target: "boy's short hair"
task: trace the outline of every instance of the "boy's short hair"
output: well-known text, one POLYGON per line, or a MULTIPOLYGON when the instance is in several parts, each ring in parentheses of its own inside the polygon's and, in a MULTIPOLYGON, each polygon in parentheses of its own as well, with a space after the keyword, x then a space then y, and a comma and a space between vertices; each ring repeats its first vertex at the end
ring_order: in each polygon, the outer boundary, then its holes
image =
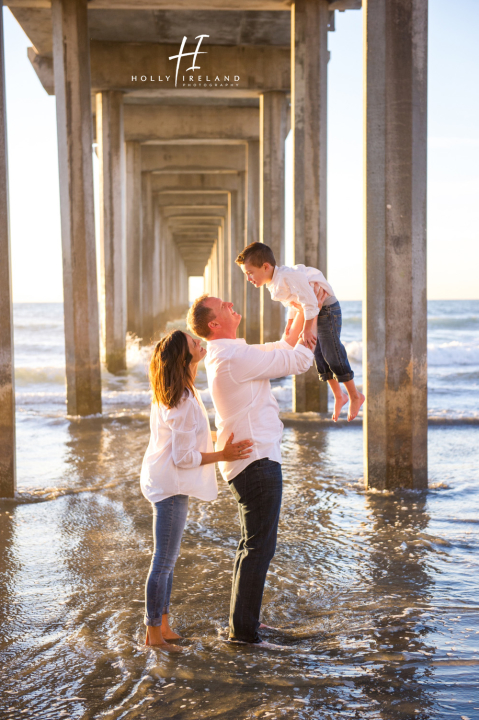
POLYGON ((207 339, 211 333, 208 323, 215 319, 214 311, 209 307, 204 304, 204 302, 209 296, 208 294, 204 294, 195 300, 189 310, 187 316, 187 324, 189 328, 195 335, 204 339, 207 339))
POLYGON ((261 267, 265 263, 269 263, 272 267, 276 267, 276 261, 273 252, 269 246, 259 242, 253 242, 245 248, 237 257, 235 261, 237 265, 244 265, 246 261, 255 267, 261 267))

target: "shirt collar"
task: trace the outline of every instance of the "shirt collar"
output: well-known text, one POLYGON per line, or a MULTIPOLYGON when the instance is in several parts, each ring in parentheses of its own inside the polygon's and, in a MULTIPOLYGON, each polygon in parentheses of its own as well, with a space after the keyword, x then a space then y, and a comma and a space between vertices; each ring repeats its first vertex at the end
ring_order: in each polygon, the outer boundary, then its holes
POLYGON ((270 281, 266 283, 267 286, 274 282, 277 278, 278 271, 279 269, 277 265, 275 265, 273 275, 270 281))
POLYGON ((207 340, 208 347, 226 346, 232 344, 245 344, 246 340, 243 338, 237 338, 233 339, 225 338, 220 339, 207 340))

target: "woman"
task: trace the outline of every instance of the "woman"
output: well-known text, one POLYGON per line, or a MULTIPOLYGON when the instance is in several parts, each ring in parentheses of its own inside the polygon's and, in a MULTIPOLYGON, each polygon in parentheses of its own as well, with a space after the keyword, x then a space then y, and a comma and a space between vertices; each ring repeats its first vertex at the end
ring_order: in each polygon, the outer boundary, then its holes
POLYGON ((206 352, 198 340, 176 329, 157 343, 150 365, 150 381, 153 394, 150 422, 151 436, 142 466, 140 483, 143 494, 153 504, 153 526, 154 550, 146 585, 146 608, 144 621, 147 628, 146 645, 162 645, 164 649, 175 650, 175 646, 170 644, 181 637, 169 628, 168 615, 174 568, 179 552, 187 515, 189 495, 210 501, 218 497, 214 463, 218 461, 232 461, 250 456, 252 441, 246 440, 234 443, 232 434, 222 451, 214 452, 207 413, 194 385, 198 364, 206 352))

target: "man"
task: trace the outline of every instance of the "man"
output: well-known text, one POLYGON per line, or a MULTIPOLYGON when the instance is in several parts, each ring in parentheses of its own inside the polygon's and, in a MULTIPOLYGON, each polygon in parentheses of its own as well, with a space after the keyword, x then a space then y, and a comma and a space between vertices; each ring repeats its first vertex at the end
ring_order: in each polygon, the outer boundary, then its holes
POLYGON ((251 438, 254 442, 250 457, 230 463, 219 463, 220 470, 238 504, 241 529, 241 537, 234 562, 229 629, 230 641, 267 645, 258 634, 260 610, 267 571, 275 552, 282 493, 281 453, 280 448, 283 426, 279 418, 279 409, 270 387, 270 379, 304 372, 312 365, 314 354, 298 339, 304 320, 302 312, 298 313, 287 337, 277 342, 260 345, 247 345, 244 339, 235 338, 242 316, 234 311, 233 304, 214 297, 204 295, 195 301, 188 313, 188 325, 193 332, 207 341, 208 348, 205 360, 209 386, 216 412, 217 441, 221 447, 232 432, 237 440, 251 438))

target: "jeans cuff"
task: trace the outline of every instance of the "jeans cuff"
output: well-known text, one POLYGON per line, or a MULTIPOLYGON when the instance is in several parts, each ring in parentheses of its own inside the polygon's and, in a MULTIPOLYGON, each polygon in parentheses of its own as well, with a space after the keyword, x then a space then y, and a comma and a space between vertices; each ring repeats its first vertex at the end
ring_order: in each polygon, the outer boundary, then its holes
POLYGON ((329 371, 325 373, 318 373, 318 374, 320 381, 326 382, 334 378, 334 376, 332 372, 329 371))
POLYGON ((144 623, 146 626, 150 626, 157 627, 161 626, 162 620, 162 618, 152 618, 154 619, 148 618, 145 614, 144 619, 144 623))
POLYGON ((337 375, 335 376, 337 381, 340 382, 344 383, 349 381, 353 379, 354 377, 354 372, 352 371, 343 375, 337 375))
POLYGON ((240 639, 233 636, 228 637, 229 642, 233 643, 237 643, 241 644, 245 643, 250 644, 258 644, 262 642, 262 638, 257 634, 255 638, 256 639, 240 639))

